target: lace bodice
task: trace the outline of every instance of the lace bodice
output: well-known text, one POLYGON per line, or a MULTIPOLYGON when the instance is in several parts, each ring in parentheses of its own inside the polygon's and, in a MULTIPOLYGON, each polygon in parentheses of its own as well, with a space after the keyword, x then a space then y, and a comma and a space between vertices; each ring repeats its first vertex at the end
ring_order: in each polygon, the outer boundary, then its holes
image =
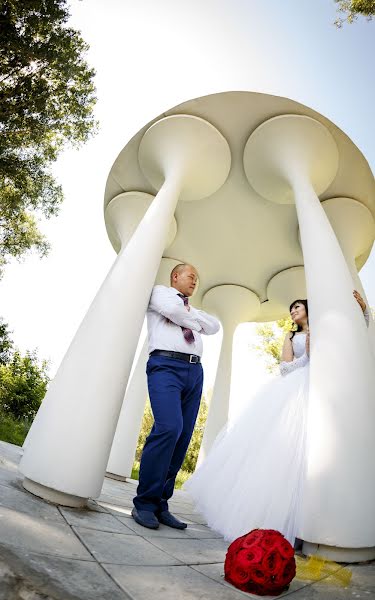
POLYGON ((292 339, 292 343, 294 358, 291 362, 280 362, 280 371, 281 375, 285 376, 293 371, 298 368, 304 367, 309 362, 309 358, 306 352, 306 334, 301 332, 294 335, 292 339))

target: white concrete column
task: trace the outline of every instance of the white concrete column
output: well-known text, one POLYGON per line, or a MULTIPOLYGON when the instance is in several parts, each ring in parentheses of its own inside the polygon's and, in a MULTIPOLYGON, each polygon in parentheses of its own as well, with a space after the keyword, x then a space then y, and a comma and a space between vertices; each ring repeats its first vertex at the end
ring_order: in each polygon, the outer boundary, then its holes
MULTIPOLYGON (((106 210, 106 226, 108 234, 117 253, 124 249, 128 243, 150 207, 155 197, 151 194, 136 192, 127 192, 118 195, 112 199, 106 210)), ((39 421, 46 407, 46 403, 43 402, 37 414, 25 439, 23 446, 23 450, 25 451, 30 441, 34 431, 38 430, 37 422, 39 421)), ((173 242, 177 233, 177 226, 176 219, 173 217, 169 227, 166 245, 166 250, 173 242)), ((157 279, 159 279, 162 265, 165 271, 173 261, 170 271, 178 263, 169 259, 162 259, 159 269, 157 279)), ((49 394, 52 394, 51 386, 55 384, 52 380, 49 386, 49 394)), ((168 285, 166 275, 163 278, 163 284, 168 285)), ((122 444, 116 435, 117 440, 116 443, 122 444)), ((158 283, 162 283, 162 281, 157 281, 158 283)), ((121 423, 123 426, 123 419, 121 423)))
POLYGON ((223 337, 213 392, 210 403, 205 429, 197 463, 197 467, 201 464, 207 455, 217 435, 227 422, 228 418, 231 381, 233 338, 235 330, 239 323, 251 320, 258 314, 260 306, 259 298, 251 291, 240 286, 230 285, 221 285, 213 288, 204 295, 202 305, 205 310, 218 316, 223 328, 223 337))
MULTIPOLYGON (((122 247, 114 264, 89 309, 64 358, 53 383, 43 402, 44 408, 20 464, 20 470, 25 476, 24 487, 35 494, 62 504, 75 506, 84 504, 86 498, 97 497, 100 493, 118 418, 150 294, 159 266, 178 199, 189 200, 202 198, 212 193, 224 183, 230 168, 230 152, 226 140, 210 123, 196 117, 177 115, 161 119, 147 130, 140 144, 139 155, 140 166, 153 185, 160 190, 127 245, 122 247)), ((113 222, 121 242, 123 234, 121 227, 126 218, 121 209, 122 203, 115 202, 113 208, 113 222)), ((111 211, 111 202, 106 211, 111 211)))
POLYGON ((363 560, 362 548, 367 548, 367 555, 375 556, 375 521, 373 517, 373 508, 375 504, 375 473, 373 459, 375 452, 375 437, 372 432, 375 419, 375 405, 374 400, 375 376, 368 334, 361 311, 352 294, 353 286, 352 278, 339 244, 318 197, 329 185, 336 175, 338 161, 337 147, 329 131, 320 123, 308 117, 287 115, 266 121, 248 139, 244 158, 245 168, 250 184, 264 197, 276 202, 289 203, 295 200, 300 230, 307 286, 311 335, 310 385, 308 439, 308 461, 303 506, 303 521, 299 537, 315 545, 313 549, 329 557, 331 546, 340 547, 342 560, 363 560))
POLYGON ((356 258, 368 253, 371 248, 375 238, 375 224, 374 219, 369 209, 359 202, 351 198, 343 197, 336 197, 323 201, 322 205, 334 230, 352 276, 354 289, 358 290, 365 300, 370 312, 370 319, 368 331, 374 357, 375 357, 375 324, 371 316, 370 306, 357 269, 356 258))
MULTIPOLYGON (((137 443, 142 422, 146 400, 148 393, 147 385, 146 366, 148 358, 148 340, 146 335, 137 363, 130 381, 127 388, 116 430, 107 467, 106 477, 124 480, 131 477, 132 468, 136 451, 137 443)), ((162 258, 155 284, 170 285, 170 274, 172 270, 180 261, 167 258, 162 258)))
POLYGON ((146 365, 148 358, 148 341, 146 336, 134 371, 127 388, 115 435, 114 437, 107 469, 107 476, 124 480, 131 477, 132 468, 147 397, 147 391, 146 365))

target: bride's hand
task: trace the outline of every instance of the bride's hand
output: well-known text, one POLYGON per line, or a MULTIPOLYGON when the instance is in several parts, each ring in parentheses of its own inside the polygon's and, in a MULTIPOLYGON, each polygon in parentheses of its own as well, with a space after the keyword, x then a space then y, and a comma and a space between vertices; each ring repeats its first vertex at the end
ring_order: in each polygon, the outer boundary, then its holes
POLYGON ((307 331, 306 338, 306 342, 305 346, 306 352, 309 357, 310 353, 310 333, 308 329, 307 331))
POLYGON ((353 293, 353 295, 356 300, 364 313, 365 309, 366 311, 366 304, 364 300, 358 291, 354 290, 353 293))

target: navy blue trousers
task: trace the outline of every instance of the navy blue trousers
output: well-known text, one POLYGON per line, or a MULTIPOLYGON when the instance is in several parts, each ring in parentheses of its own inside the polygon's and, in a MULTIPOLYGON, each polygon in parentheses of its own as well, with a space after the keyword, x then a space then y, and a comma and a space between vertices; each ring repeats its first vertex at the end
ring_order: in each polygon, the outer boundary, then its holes
POLYGON ((145 444, 142 455, 140 467, 137 495, 134 499, 134 504, 137 509, 150 511, 158 513, 168 509, 168 499, 172 496, 176 477, 186 454, 193 431, 199 408, 201 398, 203 382, 203 370, 201 364, 192 364, 183 360, 160 356, 150 356, 147 365, 148 388, 151 406, 154 417, 154 424, 145 444))

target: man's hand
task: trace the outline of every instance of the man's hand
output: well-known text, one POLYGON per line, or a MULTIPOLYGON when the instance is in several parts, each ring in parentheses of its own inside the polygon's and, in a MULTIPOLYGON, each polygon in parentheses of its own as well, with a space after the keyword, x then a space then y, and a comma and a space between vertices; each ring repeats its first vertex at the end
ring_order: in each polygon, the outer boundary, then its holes
POLYGON ((356 300, 360 306, 363 312, 366 310, 366 304, 364 300, 358 291, 354 290, 353 293, 353 295, 356 300))

